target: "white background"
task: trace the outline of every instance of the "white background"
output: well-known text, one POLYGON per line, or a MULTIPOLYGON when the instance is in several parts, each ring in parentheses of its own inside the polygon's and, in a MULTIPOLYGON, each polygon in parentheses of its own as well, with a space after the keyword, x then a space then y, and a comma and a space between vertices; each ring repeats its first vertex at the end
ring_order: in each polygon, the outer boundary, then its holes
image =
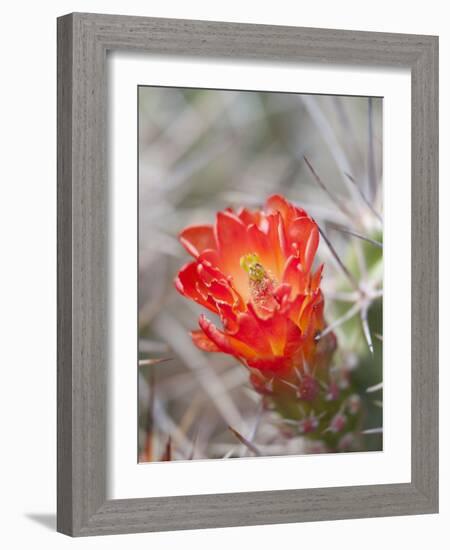
POLYGON ((111 253, 112 289, 110 293, 112 321, 109 380, 111 381, 108 413, 110 442, 107 456, 111 457, 109 493, 111 498, 130 498, 320 487, 410 482, 410 474, 410 351, 411 343, 410 318, 410 248, 403 244, 410 241, 411 104, 410 99, 411 77, 409 71, 341 67, 325 68, 308 64, 283 66, 249 62, 173 60, 151 56, 141 56, 119 53, 109 58, 109 115, 111 134, 109 145, 109 170, 111 189, 112 230, 111 253), (130 246, 136 239, 137 213, 137 188, 128 184, 137 179, 136 151, 137 147, 136 85, 145 84, 216 88, 300 91, 307 93, 351 94, 383 96, 383 171, 384 267, 383 414, 383 452, 250 459, 244 460, 177 462, 142 465, 136 462, 137 435, 136 424, 137 396, 135 375, 128 367, 136 362, 137 323, 137 303, 129 297, 137 295, 137 246, 130 246))
MULTIPOLYGON (((56 315, 55 275, 56 195, 56 36, 55 17, 66 12, 83 11, 356 29, 379 31, 440 34, 440 59, 441 180, 441 282, 450 280, 447 236, 450 228, 448 212, 450 169, 449 163, 450 31, 444 2, 438 0, 402 2, 379 0, 375 2, 321 0, 313 4, 279 0, 269 3, 233 1, 226 2, 167 0, 159 2, 111 0, 106 4, 99 1, 17 2, 9 2, 2 10, 1 56, 2 84, 0 88, 1 182, 0 218, 1 252, 0 290, 2 379, 0 400, 1 436, 1 490, 2 546, 7 548, 32 547, 57 548, 76 547, 123 548, 172 548, 195 549, 256 547, 261 549, 283 544, 318 548, 389 548, 400 543, 415 550, 434 545, 442 549, 448 542, 448 523, 450 519, 450 490, 449 483, 450 443, 448 425, 450 406, 446 393, 450 380, 445 349, 441 354, 441 514, 437 516, 373 519, 295 525, 251 527, 189 532, 150 534, 71 540, 53 532, 55 507, 56 315)), ((441 296, 444 314, 449 305, 448 285, 441 284, 441 296)), ((441 327, 442 342, 449 329, 449 324, 443 313, 441 327)))

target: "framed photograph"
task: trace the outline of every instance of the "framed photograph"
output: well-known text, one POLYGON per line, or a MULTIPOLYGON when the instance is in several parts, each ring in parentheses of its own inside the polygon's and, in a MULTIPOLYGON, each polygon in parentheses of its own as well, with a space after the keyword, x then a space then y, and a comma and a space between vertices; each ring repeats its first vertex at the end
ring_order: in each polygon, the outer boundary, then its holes
POLYGON ((425 36, 72 13, 58 19, 58 531, 76 536, 432 513, 438 509, 438 38, 425 36))

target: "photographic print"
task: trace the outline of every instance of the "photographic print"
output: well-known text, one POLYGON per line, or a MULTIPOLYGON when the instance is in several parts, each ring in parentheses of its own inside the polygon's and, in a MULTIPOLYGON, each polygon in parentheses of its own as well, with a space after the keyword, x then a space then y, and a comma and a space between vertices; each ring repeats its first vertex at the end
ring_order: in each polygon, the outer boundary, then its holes
POLYGON ((383 316, 383 98, 375 97, 312 95, 297 93, 138 86, 138 226, 139 242, 138 289, 138 400, 139 462, 244 458, 327 453, 382 451, 383 316))

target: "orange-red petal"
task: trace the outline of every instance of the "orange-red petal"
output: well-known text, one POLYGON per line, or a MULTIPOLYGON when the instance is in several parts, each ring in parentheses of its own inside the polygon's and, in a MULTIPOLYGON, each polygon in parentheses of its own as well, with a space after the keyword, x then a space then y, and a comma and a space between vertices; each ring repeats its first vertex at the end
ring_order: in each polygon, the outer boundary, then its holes
POLYGON ((195 225, 187 227, 180 232, 179 237, 180 242, 191 255, 198 258, 198 255, 206 249, 215 249, 216 245, 213 228, 211 225, 201 225, 193 226, 195 225))
POLYGON ((237 215, 242 222, 247 226, 251 224, 258 225, 260 224, 262 212, 258 210, 252 211, 246 208, 241 208, 237 213, 237 215))
POLYGON ((217 309, 214 304, 209 301, 207 297, 207 293, 202 292, 202 285, 199 279, 196 262, 192 262, 185 265, 179 272, 175 280, 175 286, 178 291, 181 294, 193 300, 203 306, 216 313, 217 309))
POLYGON ((220 352, 223 350, 217 346, 202 330, 200 330, 191 332, 191 337, 195 345, 200 349, 204 351, 211 352, 220 352))
POLYGON ((228 337, 203 315, 199 316, 199 325, 206 337, 210 339, 214 343, 217 348, 226 353, 234 355, 234 351, 229 342, 228 337))
POLYGON ((294 219, 286 231, 291 249, 293 244, 297 245, 298 248, 303 269, 306 272, 310 270, 316 253, 319 242, 319 234, 317 226, 310 218, 304 217, 294 219))
POLYGON ((300 294, 305 294, 308 288, 310 276, 309 272, 303 270, 301 260, 295 256, 291 256, 288 260, 285 265, 282 282, 291 286, 292 292, 292 298, 300 294))
POLYGON ((249 294, 247 274, 240 264, 241 257, 249 253, 249 243, 247 233, 247 226, 232 212, 225 211, 217 213, 217 219, 215 229, 216 239, 218 247, 219 257, 219 267, 224 274, 232 278, 233 286, 243 297, 248 297, 249 294))
POLYGON ((283 196, 276 194, 269 197, 266 202, 266 208, 270 210, 276 211, 280 213, 287 228, 291 224, 294 219, 300 217, 307 216, 306 212, 302 209, 295 206, 291 203, 286 200, 283 196))

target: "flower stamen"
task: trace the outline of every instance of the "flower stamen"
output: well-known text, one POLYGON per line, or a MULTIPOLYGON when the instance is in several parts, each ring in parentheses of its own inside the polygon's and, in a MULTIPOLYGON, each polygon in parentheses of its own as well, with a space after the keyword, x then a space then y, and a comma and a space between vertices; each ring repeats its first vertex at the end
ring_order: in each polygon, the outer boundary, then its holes
POLYGON ((248 273, 250 281, 261 283, 264 279, 266 275, 266 270, 260 262, 259 256, 255 253, 250 253, 241 257, 240 262, 241 267, 248 273))
POLYGON ((255 253, 250 253, 241 257, 240 262, 241 267, 248 273, 251 296, 252 301, 257 310, 261 313, 272 311, 278 305, 274 295, 276 281, 260 262, 259 256, 255 253))

